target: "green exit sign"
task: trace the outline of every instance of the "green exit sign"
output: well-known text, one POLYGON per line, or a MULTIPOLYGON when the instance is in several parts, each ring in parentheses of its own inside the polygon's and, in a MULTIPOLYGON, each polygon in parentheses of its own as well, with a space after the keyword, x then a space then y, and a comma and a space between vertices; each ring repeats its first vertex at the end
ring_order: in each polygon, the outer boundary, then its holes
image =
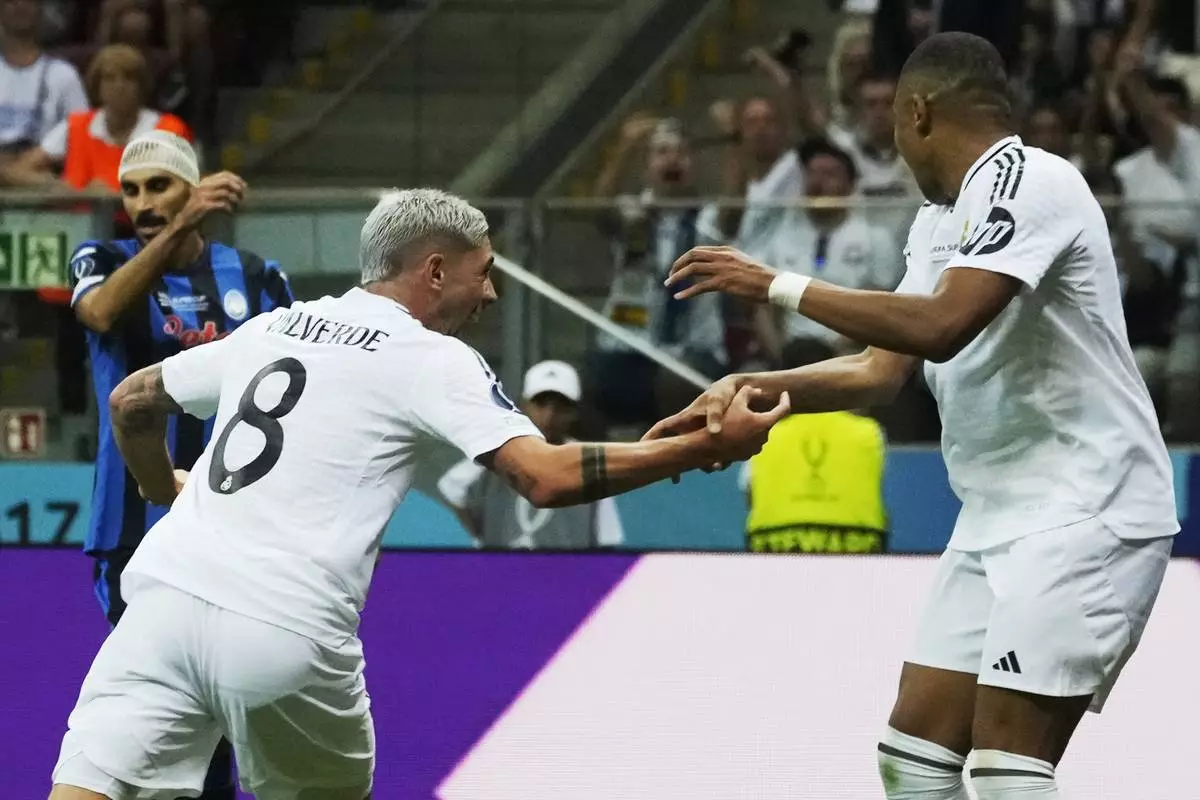
POLYGON ((63 232, 29 231, 0 231, 0 289, 33 290, 42 288, 63 287, 68 285, 67 266, 67 234, 63 232))

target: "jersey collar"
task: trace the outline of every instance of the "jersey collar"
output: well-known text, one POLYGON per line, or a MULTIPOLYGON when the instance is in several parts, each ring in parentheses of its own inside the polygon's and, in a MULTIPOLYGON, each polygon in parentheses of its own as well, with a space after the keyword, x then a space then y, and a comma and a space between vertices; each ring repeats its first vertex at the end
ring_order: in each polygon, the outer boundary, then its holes
POLYGON ((168 274, 181 275, 188 276, 209 269, 212 263, 211 256, 211 250, 212 242, 208 239, 203 239, 203 247, 198 257, 190 263, 177 268, 168 270, 168 274))
POLYGON ((999 140, 990 147, 978 158, 967 172, 960 186, 959 192, 954 199, 956 200, 963 195, 970 181, 980 172, 983 167, 1003 151, 1013 146, 1022 146, 1022 141, 1018 135, 1010 135, 999 140))
POLYGON ((401 312, 405 315, 415 320, 410 310, 405 306, 397 301, 385 296, 370 292, 361 286, 356 286, 351 290, 365 297, 371 302, 385 303, 401 312))

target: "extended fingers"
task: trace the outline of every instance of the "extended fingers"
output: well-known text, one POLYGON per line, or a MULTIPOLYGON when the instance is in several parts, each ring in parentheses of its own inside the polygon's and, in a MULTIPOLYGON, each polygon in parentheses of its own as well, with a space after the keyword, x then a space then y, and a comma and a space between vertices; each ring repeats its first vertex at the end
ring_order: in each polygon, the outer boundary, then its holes
POLYGON ((710 262, 716 259, 720 254, 728 250, 726 248, 702 246, 692 248, 676 260, 673 265, 670 272, 672 276, 689 265, 693 264, 710 262))
POLYGON ((712 434, 720 433, 724 418, 734 398, 726 394, 720 393, 709 393, 705 401, 705 411, 708 431, 712 434))

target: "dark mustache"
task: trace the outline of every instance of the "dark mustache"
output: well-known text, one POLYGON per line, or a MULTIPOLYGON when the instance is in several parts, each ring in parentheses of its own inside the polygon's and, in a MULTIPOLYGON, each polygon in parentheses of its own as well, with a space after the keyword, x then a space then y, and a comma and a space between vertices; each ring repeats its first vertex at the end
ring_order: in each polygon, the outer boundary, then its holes
POLYGON ((134 224, 138 227, 147 227, 162 226, 167 224, 166 220, 158 215, 150 211, 144 211, 137 216, 134 224))

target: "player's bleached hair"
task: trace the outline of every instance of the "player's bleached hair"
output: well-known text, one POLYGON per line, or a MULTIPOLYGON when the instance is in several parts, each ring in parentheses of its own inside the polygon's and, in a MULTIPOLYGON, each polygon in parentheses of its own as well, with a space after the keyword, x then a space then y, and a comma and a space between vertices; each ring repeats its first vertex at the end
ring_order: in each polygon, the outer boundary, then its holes
POLYGON ((416 189, 393 190, 384 194, 365 220, 360 237, 360 259, 361 281, 365 284, 389 278, 403 263, 406 255, 414 249, 432 242, 468 250, 482 246, 488 238, 488 223, 483 213, 461 198, 438 189, 416 189))

